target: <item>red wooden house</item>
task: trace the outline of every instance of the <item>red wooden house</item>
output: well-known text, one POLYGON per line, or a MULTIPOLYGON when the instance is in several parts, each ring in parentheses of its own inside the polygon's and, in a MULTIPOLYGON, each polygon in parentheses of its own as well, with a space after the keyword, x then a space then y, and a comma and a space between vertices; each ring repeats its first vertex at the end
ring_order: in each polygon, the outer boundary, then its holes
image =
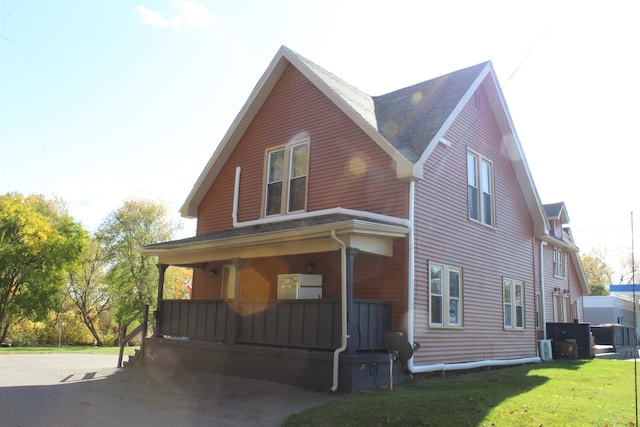
POLYGON ((403 369, 412 373, 539 361, 536 342, 544 337, 543 323, 554 320, 556 291, 544 293, 544 285, 571 290, 563 295, 561 321, 582 320, 581 298, 588 290, 573 241, 561 228, 567 221, 563 204, 558 215, 549 214, 541 204, 491 62, 483 63, 378 97, 369 96, 283 46, 278 52, 209 161, 182 207, 182 216, 198 218, 196 237, 150 245, 141 252, 157 257, 162 274, 168 266, 187 266, 195 269, 191 301, 163 300, 161 277, 155 337, 145 340, 144 358, 150 363, 172 360, 175 365, 286 382, 321 390, 354 390, 388 384, 388 359, 383 340, 385 331, 399 331, 410 341, 422 344, 403 369), (552 248, 562 249, 564 281, 549 269, 552 248))

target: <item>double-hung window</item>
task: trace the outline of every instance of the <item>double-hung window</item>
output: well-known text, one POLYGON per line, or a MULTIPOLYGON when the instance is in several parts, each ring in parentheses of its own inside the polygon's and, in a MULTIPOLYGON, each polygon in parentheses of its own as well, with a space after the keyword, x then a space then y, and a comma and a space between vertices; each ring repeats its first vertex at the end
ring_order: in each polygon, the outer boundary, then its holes
POLYGON ((309 140, 304 141, 267 151, 266 168, 266 181, 264 211, 265 216, 303 211, 306 209, 309 153, 309 140))
POLYGON ((492 163, 478 154, 468 151, 467 156, 468 199, 468 208, 469 218, 480 222, 493 227, 495 223, 494 212, 493 168, 492 163))
POLYGON ((562 250, 558 248, 554 248, 553 269, 553 273, 555 277, 564 277, 564 254, 562 250))
POLYGON ((507 329, 524 329, 524 285, 522 281, 520 281, 504 278, 503 281, 503 294, 504 316, 504 327, 507 329))
POLYGON ((430 274, 429 278, 430 282, 430 322, 431 326, 455 327, 462 327, 462 278, 461 269, 441 264, 435 264, 433 262, 430 266, 430 274))

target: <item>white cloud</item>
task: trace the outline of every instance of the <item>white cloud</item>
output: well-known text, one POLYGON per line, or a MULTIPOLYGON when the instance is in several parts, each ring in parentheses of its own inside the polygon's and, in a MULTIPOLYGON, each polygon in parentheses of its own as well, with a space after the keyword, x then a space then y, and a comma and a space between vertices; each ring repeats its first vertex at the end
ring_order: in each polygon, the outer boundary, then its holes
POLYGON ((135 8, 140 15, 144 24, 146 25, 155 26, 163 28, 175 28, 179 27, 181 23, 179 18, 173 17, 170 19, 166 19, 161 13, 155 12, 142 5, 135 8))
POLYGON ((172 28, 176 29, 182 26, 199 29, 206 29, 211 27, 215 21, 215 16, 208 11, 205 5, 198 3, 193 0, 177 0, 171 7, 177 11, 177 14, 168 18, 161 13, 152 10, 143 5, 136 7, 136 11, 138 12, 142 19, 143 24, 163 28, 172 28))
POLYGON ((205 5, 197 3, 196 1, 186 0, 178 0, 174 7, 182 14, 182 20, 186 26, 201 29, 205 29, 211 27, 215 20, 215 16, 208 11, 205 5))

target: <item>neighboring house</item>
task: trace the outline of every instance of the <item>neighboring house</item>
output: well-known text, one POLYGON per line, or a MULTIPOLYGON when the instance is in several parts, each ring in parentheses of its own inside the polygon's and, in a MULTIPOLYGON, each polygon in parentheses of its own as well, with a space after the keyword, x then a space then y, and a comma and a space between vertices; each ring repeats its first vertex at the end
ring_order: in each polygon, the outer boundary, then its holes
POLYGON ((583 320, 582 295, 589 293, 571 234, 561 229, 568 221, 564 205, 546 211, 541 203, 491 63, 483 63, 378 97, 371 97, 294 52, 282 46, 206 166, 184 204, 182 215, 198 219, 196 237, 146 246, 141 253, 158 257, 161 276, 155 337, 144 341, 147 361, 171 360, 200 369, 288 382, 312 388, 350 391, 388 384, 388 359, 383 340, 384 332, 393 330, 422 345, 403 368, 412 373, 538 362, 537 340, 544 337, 544 322, 583 320), (168 265, 194 267, 193 293, 190 301, 162 301, 162 277, 168 265), (292 299, 290 283, 301 282, 301 299, 292 299))
POLYGON ((540 253, 544 264, 540 281, 542 285, 540 290, 544 292, 544 303, 542 299, 542 293, 538 294, 536 300, 538 307, 546 306, 544 323, 568 323, 578 321, 584 321, 584 305, 582 297, 590 292, 579 256, 579 250, 574 241, 570 228, 564 226, 570 222, 565 203, 558 203, 543 205, 549 224, 549 234, 539 237, 539 241, 543 242, 540 253))

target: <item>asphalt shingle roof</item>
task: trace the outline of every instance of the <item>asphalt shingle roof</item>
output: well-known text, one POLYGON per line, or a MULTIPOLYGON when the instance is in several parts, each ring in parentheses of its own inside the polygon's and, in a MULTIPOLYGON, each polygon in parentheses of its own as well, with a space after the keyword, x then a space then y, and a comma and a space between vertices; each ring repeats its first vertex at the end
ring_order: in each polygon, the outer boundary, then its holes
POLYGON ((304 229, 313 226, 338 223, 353 220, 358 220, 371 223, 394 225, 384 221, 378 221, 356 216, 344 214, 332 214, 286 221, 260 224, 251 226, 224 230, 215 233, 195 236, 188 238, 151 244, 144 247, 148 249, 160 249, 176 245, 212 241, 221 239, 268 233, 291 230, 304 229))
POLYGON ((480 73, 490 62, 485 62, 379 96, 370 96, 344 81, 328 71, 302 56, 292 52, 303 63, 375 129, 381 134, 400 152, 410 161, 414 163, 418 161, 430 143, 449 117, 480 73))
POLYGON ((378 131, 408 159, 414 163, 418 161, 430 143, 449 117, 480 73, 489 64, 486 62, 460 70, 408 87, 380 96, 374 97, 375 112, 378 126, 378 131))
POLYGON ((548 218, 559 218, 561 214, 562 210, 564 206, 564 202, 557 202, 559 203, 546 204, 543 206, 546 214, 548 218))

